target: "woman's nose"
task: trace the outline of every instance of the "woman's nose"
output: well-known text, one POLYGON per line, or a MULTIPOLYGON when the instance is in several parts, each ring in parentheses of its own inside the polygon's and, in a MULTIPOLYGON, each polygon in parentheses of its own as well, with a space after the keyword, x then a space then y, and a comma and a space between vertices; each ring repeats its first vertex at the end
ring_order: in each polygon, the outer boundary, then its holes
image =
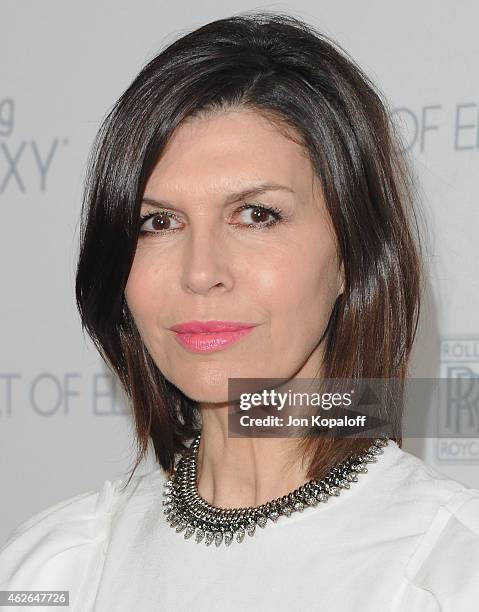
POLYGON ((220 229, 202 228, 191 231, 184 246, 184 251, 182 261, 182 285, 185 291, 194 293, 205 294, 213 287, 221 288, 226 291, 232 287, 233 283, 231 272, 228 247, 220 229))

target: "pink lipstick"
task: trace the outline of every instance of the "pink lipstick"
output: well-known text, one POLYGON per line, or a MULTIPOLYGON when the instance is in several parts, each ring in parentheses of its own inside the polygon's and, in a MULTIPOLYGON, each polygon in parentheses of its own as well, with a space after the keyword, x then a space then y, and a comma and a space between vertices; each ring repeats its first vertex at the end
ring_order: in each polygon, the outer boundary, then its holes
POLYGON ((186 348, 194 352, 210 352, 222 349, 236 341, 250 332, 257 325, 240 322, 212 320, 214 321, 191 321, 172 326, 170 329, 175 332, 175 337, 180 344, 186 348))

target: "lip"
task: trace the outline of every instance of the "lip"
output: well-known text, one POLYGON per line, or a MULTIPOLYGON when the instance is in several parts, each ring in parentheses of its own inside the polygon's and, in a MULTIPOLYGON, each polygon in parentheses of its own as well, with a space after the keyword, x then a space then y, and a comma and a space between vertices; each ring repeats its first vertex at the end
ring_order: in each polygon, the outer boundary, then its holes
POLYGON ((235 342, 252 331, 256 324, 252 324, 233 321, 191 321, 172 326, 170 329, 175 333, 176 340, 184 347, 194 352, 211 352, 219 350, 235 342))
POLYGON ((218 320, 202 321, 193 320, 172 326, 170 330, 180 333, 194 333, 230 332, 253 327, 255 324, 233 321, 222 321, 218 320))

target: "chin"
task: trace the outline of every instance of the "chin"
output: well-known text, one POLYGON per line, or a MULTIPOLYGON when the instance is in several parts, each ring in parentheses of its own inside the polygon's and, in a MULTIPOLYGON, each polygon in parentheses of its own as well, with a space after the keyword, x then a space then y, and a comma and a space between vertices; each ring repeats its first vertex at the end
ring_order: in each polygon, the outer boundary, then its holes
MULTIPOLYGON (((184 374, 184 376, 178 376, 178 370, 176 370, 176 374, 171 380, 185 395, 194 401, 208 403, 219 403, 228 402, 229 380, 234 378, 235 379, 249 378, 253 379, 258 377, 257 372, 253 372, 249 369, 245 368, 243 369, 235 367, 231 368, 211 367, 190 368, 184 374)), ((233 397, 230 399, 239 399, 233 397)))

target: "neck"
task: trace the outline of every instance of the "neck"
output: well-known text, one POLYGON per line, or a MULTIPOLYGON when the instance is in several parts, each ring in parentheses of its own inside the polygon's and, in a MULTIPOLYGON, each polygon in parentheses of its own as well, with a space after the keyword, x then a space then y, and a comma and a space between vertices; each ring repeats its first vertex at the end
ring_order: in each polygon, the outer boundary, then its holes
POLYGON ((228 437, 228 405, 215 405, 202 405, 202 432, 198 455, 198 491, 201 497, 213 505, 226 508, 257 506, 284 495, 297 488, 309 480, 306 476, 306 469, 297 455, 297 440, 289 438, 238 438, 228 437))

